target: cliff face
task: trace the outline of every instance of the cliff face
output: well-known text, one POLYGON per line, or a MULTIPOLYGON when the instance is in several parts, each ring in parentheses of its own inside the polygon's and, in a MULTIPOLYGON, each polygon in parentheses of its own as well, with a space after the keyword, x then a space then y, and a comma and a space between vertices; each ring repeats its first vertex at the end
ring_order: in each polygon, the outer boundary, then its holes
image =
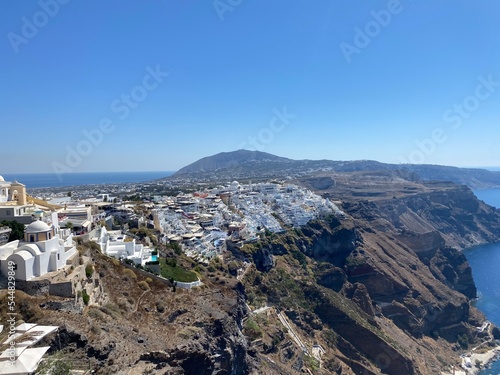
MULTIPOLYGON (((487 242, 492 242, 498 239, 498 230, 500 226, 498 219, 498 212, 477 199, 471 190, 465 186, 453 185, 449 184, 430 191, 406 196, 391 202, 387 200, 381 200, 373 203, 381 218, 388 220, 396 230, 401 231, 401 238, 413 234, 417 241, 413 243, 415 251, 426 251, 418 245, 418 241, 425 241, 425 235, 435 231, 439 232, 446 245, 460 249, 487 242)), ((359 213, 355 203, 348 205, 355 215, 364 216, 363 210, 360 206, 359 213)), ((432 184, 427 186, 432 189, 432 184)))
POLYGON ((246 249, 252 256, 257 267, 257 283, 254 276, 249 276, 245 284, 250 295, 250 304, 258 304, 260 293, 270 303, 288 312, 303 335, 330 348, 330 361, 346 371, 337 373, 375 374, 381 372, 388 374, 430 374, 453 363, 459 354, 453 354, 465 340, 471 343, 480 342, 476 328, 484 318, 469 302, 477 295, 470 268, 460 249, 473 245, 498 240, 500 214, 494 209, 477 200, 469 188, 450 184, 426 183, 417 188, 413 185, 409 188, 403 183, 393 192, 379 192, 371 186, 362 193, 363 199, 350 195, 342 196, 342 208, 348 217, 313 222, 299 230, 272 236, 246 249), (321 331, 331 329, 336 335, 335 345, 325 341, 321 331))
MULTIPOLYGON (((26 321, 60 326, 58 334, 50 337, 46 343, 52 347, 51 351, 57 351, 56 357, 77 369, 92 369, 98 374, 133 374, 150 373, 180 375, 198 375, 202 374, 249 375, 255 367, 255 360, 250 356, 247 338, 242 334, 240 325, 245 312, 244 300, 235 280, 222 278, 215 280, 205 279, 203 287, 190 290, 177 289, 126 268, 93 250, 88 255, 92 257, 95 270, 99 275, 100 284, 105 293, 101 302, 75 310, 75 301, 41 294, 32 296, 19 292, 16 297, 19 310, 18 318, 26 321)), ((5 293, 0 293, 1 306, 7 306, 5 293)), ((0 309, 0 317, 4 316, 6 309, 0 309)))

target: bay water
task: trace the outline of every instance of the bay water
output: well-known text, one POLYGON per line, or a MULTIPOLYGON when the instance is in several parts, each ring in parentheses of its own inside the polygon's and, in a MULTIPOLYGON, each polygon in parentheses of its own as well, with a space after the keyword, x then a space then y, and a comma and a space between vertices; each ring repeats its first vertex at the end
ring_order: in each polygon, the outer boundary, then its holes
POLYGON ((150 181, 163 178, 175 173, 170 171, 141 171, 139 172, 96 172, 74 173, 68 173, 60 175, 53 173, 9 173, 1 174, 6 181, 18 181, 26 186, 27 189, 33 188, 50 187, 79 186, 93 184, 137 183, 150 181))
MULTIPOLYGON (((475 306, 484 313, 489 321, 500 327, 500 243, 476 246, 463 252, 468 260, 472 269, 474 280, 478 289, 478 299, 475 306)), ((500 189, 475 190, 474 192, 478 198, 486 203, 495 207, 500 208, 500 189)), ((480 375, 500 375, 500 361, 496 361, 491 367, 480 372, 480 375)))

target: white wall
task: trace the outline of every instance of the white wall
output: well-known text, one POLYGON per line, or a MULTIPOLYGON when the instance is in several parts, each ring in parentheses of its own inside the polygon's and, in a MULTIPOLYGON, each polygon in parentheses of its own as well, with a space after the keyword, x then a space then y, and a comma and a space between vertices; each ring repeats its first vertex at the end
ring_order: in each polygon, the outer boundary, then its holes
MULTIPOLYGON (((28 280, 34 277, 33 271, 34 265, 34 258, 30 256, 27 260, 17 253, 15 253, 10 256, 8 260, 14 262, 17 266, 16 275, 16 279, 23 280, 28 280)), ((30 254, 26 251, 23 251, 24 254, 30 254)))

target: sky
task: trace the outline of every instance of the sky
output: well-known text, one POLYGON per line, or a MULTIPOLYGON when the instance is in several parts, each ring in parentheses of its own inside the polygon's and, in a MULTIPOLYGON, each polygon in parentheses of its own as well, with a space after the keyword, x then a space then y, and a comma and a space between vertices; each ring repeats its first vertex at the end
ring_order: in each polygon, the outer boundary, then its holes
POLYGON ((293 159, 370 160, 393 163, 419 163, 464 166, 500 166, 498 146, 500 139, 500 3, 494 0, 472 1, 413 0, 367 1, 356 0, 274 1, 265 0, 151 1, 44 0, 34 1, 2 0, 0 4, 0 173, 4 173, 128 171, 173 171, 206 156, 242 148, 263 151, 293 159))

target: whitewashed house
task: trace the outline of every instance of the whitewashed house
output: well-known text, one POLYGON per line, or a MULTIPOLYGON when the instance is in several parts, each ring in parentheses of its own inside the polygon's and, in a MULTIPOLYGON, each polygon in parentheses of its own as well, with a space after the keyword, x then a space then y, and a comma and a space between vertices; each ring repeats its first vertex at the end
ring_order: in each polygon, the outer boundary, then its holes
POLYGON ((157 260, 157 258, 152 255, 152 250, 148 247, 141 244, 137 244, 135 240, 125 241, 126 236, 125 236, 119 231, 107 231, 105 227, 101 227, 98 231, 98 238, 95 239, 101 247, 103 253, 111 257, 118 259, 122 258, 131 260, 136 264, 146 265, 146 262, 157 260))
POLYGON ((29 280, 33 278, 43 276, 49 272, 56 271, 64 267, 68 261, 78 254, 71 234, 53 225, 50 226, 43 221, 37 220, 28 225, 25 230, 24 241, 15 240, 0 247, 0 270, 3 275, 7 277, 9 270, 9 264, 14 264, 15 276, 16 280, 29 280))

